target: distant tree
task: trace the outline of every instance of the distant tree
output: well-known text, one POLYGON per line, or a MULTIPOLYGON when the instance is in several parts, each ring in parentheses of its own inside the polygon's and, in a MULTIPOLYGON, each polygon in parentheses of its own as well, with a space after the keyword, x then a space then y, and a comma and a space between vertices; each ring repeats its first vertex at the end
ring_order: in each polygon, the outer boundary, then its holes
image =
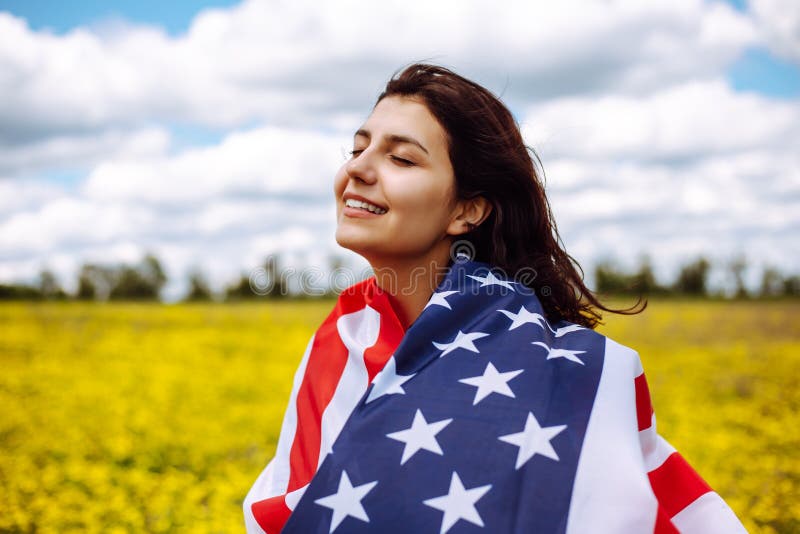
POLYGON ((658 286, 649 257, 645 255, 640 258, 639 268, 633 274, 622 271, 610 260, 606 260, 598 264, 595 268, 595 279, 598 292, 612 294, 629 294, 644 295, 664 292, 664 287, 658 286))
POLYGON ((167 279, 159 261, 153 254, 146 254, 138 265, 127 265, 107 266, 89 263, 82 266, 78 276, 78 286, 76 297, 83 300, 157 300, 167 279))
POLYGON ((734 258, 730 261, 728 266, 734 283, 735 293, 735 297, 740 298, 744 298, 748 296, 748 292, 744 280, 744 274, 747 268, 747 262, 746 257, 742 254, 734 258))
POLYGON ((772 297, 781 295, 784 290, 784 280, 780 272, 775 268, 767 265, 762 272, 760 288, 759 293, 761 297, 772 297))
POLYGON ((682 267, 675 283, 673 287, 677 292, 689 295, 703 296, 707 295, 707 280, 710 264, 706 258, 701 257, 696 260, 682 267))
POLYGON ((145 275, 140 269, 124 265, 118 268, 115 281, 109 295, 109 300, 154 300, 158 298, 158 289, 145 275))
POLYGON ((65 299, 67 295, 60 285, 54 273, 47 269, 45 269, 40 272, 38 286, 39 291, 44 299, 65 299))
POLYGON ((38 300, 42 298, 42 294, 38 288, 22 284, 0 284, 0 300, 38 300))
POLYGON ((657 283, 649 255, 644 255, 640 258, 638 270, 632 277, 632 284, 638 293, 646 295, 660 293, 664 293, 665 289, 657 283))
POLYGON ((225 301, 248 300, 253 299, 258 296, 252 289, 250 283, 250 278, 246 273, 242 273, 238 280, 225 288, 225 301))
POLYGON ((595 278, 597 291, 601 293, 614 293, 627 292, 628 288, 625 274, 620 271, 609 259, 599 263, 595 267, 595 278))
POLYGON ((268 284, 264 290, 260 293, 269 298, 282 298, 288 295, 287 282, 283 274, 278 254, 272 254, 265 259, 263 269, 266 276, 266 280, 268 284))
POLYGON ((346 271, 344 261, 342 257, 338 255, 330 255, 328 258, 329 274, 324 294, 324 296, 333 297, 351 283, 356 281, 351 279, 352 271, 346 271))
POLYGON ((162 267, 160 262, 154 254, 147 253, 141 262, 139 270, 143 278, 154 288, 156 296, 159 296, 162 289, 167 281, 167 277, 162 267))
POLYGON ((800 296, 800 276, 796 275, 792 275, 784 278, 783 283, 783 294, 786 296, 791 296, 795 297, 800 296))
POLYGON ((212 293, 206 280, 205 277, 200 270, 193 270, 189 276, 189 289, 184 299, 186 301, 209 301, 212 297, 212 293))
POLYGON ((116 282, 117 275, 116 270, 110 267, 89 263, 83 265, 79 272, 78 287, 76 297, 82 300, 106 300, 109 296, 116 282))

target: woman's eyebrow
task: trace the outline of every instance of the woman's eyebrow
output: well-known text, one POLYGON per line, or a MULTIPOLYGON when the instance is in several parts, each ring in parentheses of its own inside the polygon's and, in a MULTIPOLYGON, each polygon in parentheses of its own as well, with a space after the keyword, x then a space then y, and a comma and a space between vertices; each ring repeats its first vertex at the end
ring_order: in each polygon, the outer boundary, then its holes
MULTIPOLYGON (((412 144, 418 147, 422 150, 427 154, 429 154, 428 150, 418 141, 412 137, 401 135, 393 134, 389 134, 384 137, 392 144, 401 143, 405 143, 412 144)), ((360 129, 355 132, 354 137, 361 136, 371 139, 371 134, 368 130, 360 129)))

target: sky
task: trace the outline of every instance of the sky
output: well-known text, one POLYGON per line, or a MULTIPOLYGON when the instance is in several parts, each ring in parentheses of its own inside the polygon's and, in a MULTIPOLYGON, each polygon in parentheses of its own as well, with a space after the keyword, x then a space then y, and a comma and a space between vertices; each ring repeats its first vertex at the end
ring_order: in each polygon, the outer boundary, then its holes
POLYGON ((259 265, 268 254, 281 252, 287 266, 326 266, 335 255, 357 270, 367 263, 336 245, 332 179, 382 87, 395 71, 416 60, 446 65, 497 93, 514 113, 527 142, 541 156, 548 194, 564 246, 588 274, 598 261, 612 260, 630 270, 647 254, 663 282, 672 280, 681 265, 703 254, 713 262, 712 285, 727 284, 724 266, 742 254, 748 258, 747 281, 754 288, 765 266, 800 274, 800 2, 789 0, 724 1, 720 0, 512 2, 402 0, 368 3, 339 0, 327 2, 261 0, 176 2, 0 0, 0 282, 34 282, 42 268, 53 270, 66 288, 72 289, 81 264, 136 262, 148 251, 159 256, 170 278, 166 298, 180 297, 189 271, 202 268, 216 290, 259 265))

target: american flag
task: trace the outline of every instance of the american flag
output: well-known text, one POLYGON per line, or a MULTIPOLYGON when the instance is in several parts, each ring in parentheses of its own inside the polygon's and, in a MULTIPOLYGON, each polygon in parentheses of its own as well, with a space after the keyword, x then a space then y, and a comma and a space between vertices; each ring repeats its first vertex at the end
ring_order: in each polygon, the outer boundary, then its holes
POLYGON ((372 277, 344 291, 333 311, 312 338, 298 368, 275 455, 250 490, 244 504, 247 533, 478 533, 733 533, 746 531, 727 505, 658 433, 646 381, 637 352, 591 330, 568 322, 548 323, 538 298, 524 286, 495 273, 485 264, 461 259, 454 264, 419 317, 405 333, 385 294, 372 277))

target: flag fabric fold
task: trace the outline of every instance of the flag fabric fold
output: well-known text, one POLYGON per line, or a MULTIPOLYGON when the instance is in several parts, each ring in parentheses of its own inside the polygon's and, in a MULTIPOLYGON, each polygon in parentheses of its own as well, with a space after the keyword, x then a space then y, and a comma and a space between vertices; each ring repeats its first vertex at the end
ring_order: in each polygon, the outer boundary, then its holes
POLYGON ((637 353, 594 331, 568 322, 549 323, 534 292, 478 262, 456 260, 417 320, 404 332, 387 296, 372 277, 342 292, 335 308, 311 340, 296 373, 275 456, 257 479, 244 502, 246 528, 249 534, 361 532, 404 533, 512 532, 583 533, 717 533, 746 532, 729 507, 657 432, 646 379, 637 353))

